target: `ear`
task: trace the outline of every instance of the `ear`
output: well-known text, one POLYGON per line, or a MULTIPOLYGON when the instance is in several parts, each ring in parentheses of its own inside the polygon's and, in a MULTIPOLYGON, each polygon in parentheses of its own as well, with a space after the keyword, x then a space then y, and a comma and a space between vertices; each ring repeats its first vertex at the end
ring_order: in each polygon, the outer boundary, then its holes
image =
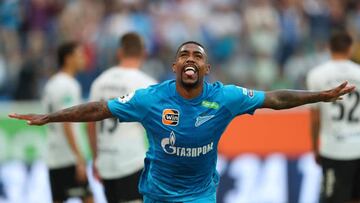
POLYGON ((206 66, 205 75, 206 75, 210 74, 210 70, 211 68, 210 64, 207 64, 206 66))
POLYGON ((172 70, 175 74, 176 72, 175 61, 174 63, 173 61, 172 68, 172 70))

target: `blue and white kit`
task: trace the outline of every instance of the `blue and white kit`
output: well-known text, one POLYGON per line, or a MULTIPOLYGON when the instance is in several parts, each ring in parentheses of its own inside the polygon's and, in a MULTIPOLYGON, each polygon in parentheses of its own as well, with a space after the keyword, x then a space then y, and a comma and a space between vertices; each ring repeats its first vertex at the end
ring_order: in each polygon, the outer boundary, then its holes
POLYGON ((145 167, 139 185, 139 190, 144 196, 145 203, 147 198, 157 201, 178 202, 189 202, 207 197, 214 199, 219 180, 219 176, 216 170, 217 148, 219 140, 226 127, 234 117, 243 114, 253 114, 256 109, 261 107, 265 98, 265 93, 261 91, 255 91, 233 85, 224 85, 220 82, 210 83, 204 82, 203 92, 196 98, 188 100, 177 94, 175 80, 170 80, 145 89, 141 89, 128 95, 108 101, 108 107, 112 114, 122 122, 140 122, 146 130, 149 142, 149 148, 146 154, 145 167))

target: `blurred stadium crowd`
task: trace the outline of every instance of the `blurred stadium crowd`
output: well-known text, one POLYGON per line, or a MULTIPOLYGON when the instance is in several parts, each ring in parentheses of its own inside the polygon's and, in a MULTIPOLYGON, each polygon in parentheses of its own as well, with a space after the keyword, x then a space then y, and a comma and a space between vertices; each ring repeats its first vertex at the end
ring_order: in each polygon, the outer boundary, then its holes
MULTIPOLYGON (((86 49, 87 59, 86 71, 78 76, 83 88, 83 96, 87 98, 90 85, 94 78, 107 68, 115 64, 115 51, 117 47, 119 36, 128 31, 137 31, 145 38, 149 58, 143 69, 160 81, 173 77, 170 68, 177 46, 187 40, 194 40, 204 44, 207 48, 212 66, 212 73, 209 80, 220 80, 226 83, 233 83, 260 89, 284 88, 304 88, 304 78, 308 70, 327 59, 326 42, 331 30, 345 27, 353 33, 358 42, 360 38, 360 1, 353 0, 188 0, 38 0, 2 0, 0 4, 0 100, 20 100, 39 99, 44 84, 51 74, 56 71, 56 49, 59 43, 69 40, 77 40, 83 43, 86 49)), ((360 45, 355 49, 354 60, 360 62, 360 45)))

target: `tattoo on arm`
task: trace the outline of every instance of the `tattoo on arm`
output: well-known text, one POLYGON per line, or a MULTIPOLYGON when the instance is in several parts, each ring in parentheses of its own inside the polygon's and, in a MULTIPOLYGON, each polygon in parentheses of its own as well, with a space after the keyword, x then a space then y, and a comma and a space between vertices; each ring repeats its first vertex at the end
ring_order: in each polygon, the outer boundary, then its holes
POLYGON ((65 109, 52 113, 48 114, 48 122, 86 122, 97 121, 112 117, 114 117, 113 116, 107 106, 107 102, 103 101, 99 102, 91 102, 79 105, 78 105, 65 109))
POLYGON ((266 92, 266 97, 263 106, 263 108, 269 108, 278 110, 279 109, 286 109, 291 108, 305 104, 318 102, 326 100, 326 95, 322 94, 323 92, 302 91, 300 90, 278 90, 274 91, 266 92))

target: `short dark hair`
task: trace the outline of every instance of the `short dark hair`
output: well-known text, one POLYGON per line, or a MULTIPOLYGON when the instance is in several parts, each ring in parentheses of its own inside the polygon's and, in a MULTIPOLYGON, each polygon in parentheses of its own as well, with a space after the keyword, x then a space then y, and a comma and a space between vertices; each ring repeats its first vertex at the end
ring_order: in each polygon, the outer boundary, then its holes
POLYGON ((187 41, 183 43, 178 47, 178 48, 176 52, 176 56, 177 56, 181 48, 185 45, 190 44, 194 44, 199 46, 203 49, 205 50, 204 46, 198 42, 194 41, 187 41))
POLYGON ((353 42, 352 38, 348 32, 344 30, 339 31, 338 29, 338 31, 334 31, 331 35, 329 45, 330 43, 330 48, 331 52, 338 52, 342 53, 343 52, 347 52, 351 46, 353 42))
POLYGON ((80 45, 78 42, 73 41, 69 41, 69 42, 64 43, 59 46, 57 51, 58 63, 59 68, 63 68, 62 67, 65 63, 65 62, 67 56, 72 54, 76 48, 80 45))
POLYGON ((207 59, 207 55, 205 51, 205 47, 201 44, 199 42, 193 41, 187 41, 183 43, 178 47, 178 48, 176 52, 175 58, 177 58, 177 57, 179 53, 179 52, 183 46, 189 44, 193 44, 197 45, 203 49, 205 53, 206 61, 207 59))
POLYGON ((119 46, 123 51, 124 56, 131 57, 138 57, 142 55, 144 51, 144 44, 142 39, 139 34, 138 34, 134 32, 130 32, 125 34, 120 38, 119 46))

